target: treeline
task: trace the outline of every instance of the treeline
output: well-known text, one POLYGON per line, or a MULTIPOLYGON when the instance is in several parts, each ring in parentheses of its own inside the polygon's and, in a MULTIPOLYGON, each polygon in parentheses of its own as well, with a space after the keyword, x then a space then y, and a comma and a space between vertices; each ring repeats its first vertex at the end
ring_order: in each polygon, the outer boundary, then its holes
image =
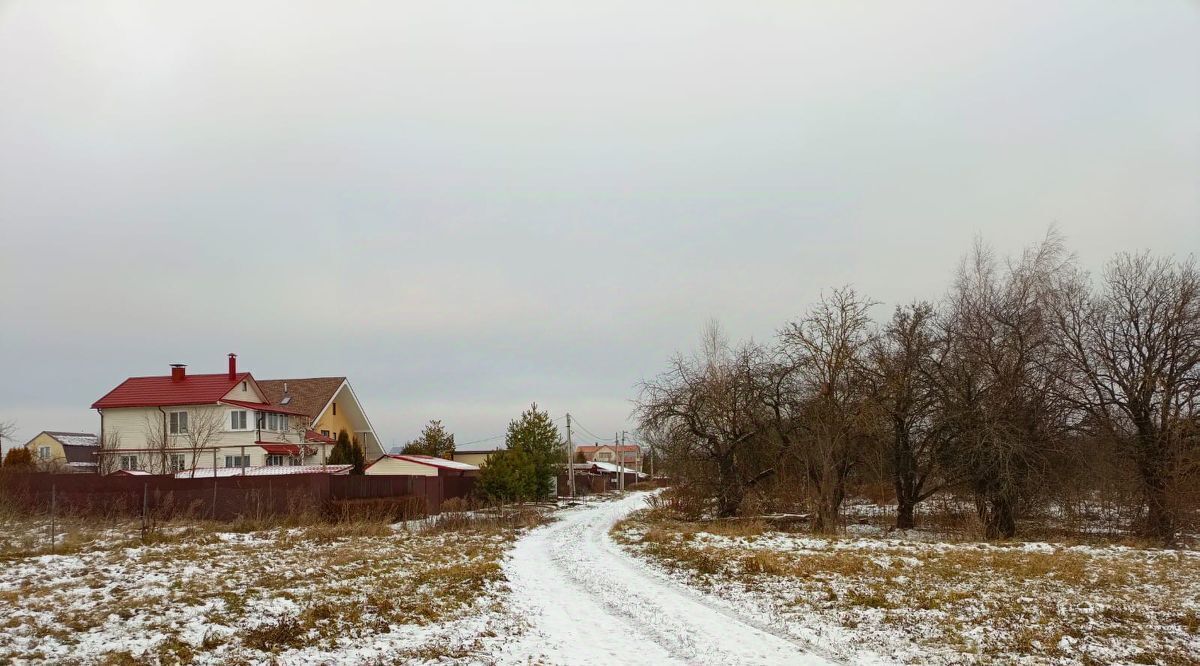
POLYGON ((896 306, 887 321, 876 321, 869 313, 877 304, 849 287, 833 290, 799 318, 782 326, 771 343, 731 343, 712 325, 697 352, 672 358, 666 371, 642 384, 636 407, 642 433, 684 490, 711 501, 715 515, 728 517, 747 511, 805 509, 816 531, 836 530, 844 500, 855 485, 885 478, 895 499, 897 527, 913 527, 918 505, 939 493, 968 498, 986 539, 1015 536, 1021 516, 1065 498, 1118 497, 1141 533, 1169 545, 1196 515, 1200 466, 1200 280, 1194 260, 1119 253, 1096 278, 1083 271, 1053 232, 1040 243, 1003 262, 979 242, 962 261, 944 298, 896 306))

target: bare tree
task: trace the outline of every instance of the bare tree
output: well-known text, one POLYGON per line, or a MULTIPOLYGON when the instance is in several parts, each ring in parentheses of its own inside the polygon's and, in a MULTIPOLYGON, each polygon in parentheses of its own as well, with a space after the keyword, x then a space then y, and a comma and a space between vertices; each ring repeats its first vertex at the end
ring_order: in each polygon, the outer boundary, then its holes
POLYGON ((812 524, 815 531, 834 530, 846 490, 846 481, 871 439, 871 408, 865 379, 867 352, 874 338, 873 327, 867 311, 875 304, 858 295, 852 288, 844 287, 825 296, 811 312, 801 319, 786 326, 779 334, 782 368, 772 386, 782 389, 768 398, 784 450, 798 461, 813 493, 816 507, 812 524), (789 405, 789 409, 780 409, 781 404, 789 405))
POLYGON ((654 432, 671 459, 678 464, 698 467, 688 480, 716 498, 716 515, 727 518, 738 513, 749 490, 776 471, 762 451, 765 440, 755 413, 762 403, 754 373, 761 350, 753 343, 731 349, 717 325, 711 323, 705 333, 702 352, 691 356, 676 355, 667 371, 641 385, 635 412, 643 431, 654 432))
POLYGON ((938 391, 942 424, 949 435, 942 461, 965 479, 973 494, 986 539, 1013 537, 1021 499, 1042 467, 1048 448, 1056 442, 1065 421, 1063 405, 1054 400, 1052 389, 1061 371, 1050 362, 1053 331, 1048 314, 1060 276, 1073 266, 1053 230, 1043 242, 1031 248, 1001 273, 990 251, 979 242, 960 268, 952 294, 950 308, 940 324, 939 346, 932 365, 938 391))
POLYGON ((214 407, 204 407, 188 411, 186 427, 179 428, 185 432, 178 433, 186 443, 187 450, 190 454, 190 466, 192 478, 195 474, 195 471, 206 454, 210 454, 217 448, 224 431, 224 412, 214 407))
POLYGON ((3 447, 4 440, 11 440, 15 435, 17 431, 17 426, 15 421, 0 421, 0 456, 2 456, 4 447, 3 447))
POLYGON ((119 429, 112 429, 103 432, 99 440, 99 450, 97 453, 97 474, 104 475, 110 473, 116 470, 119 462, 114 454, 121 449, 122 435, 119 429))
POLYGON ((1172 484, 1179 482, 1197 454, 1196 422, 1200 409, 1200 276, 1193 258, 1180 263, 1145 254, 1119 254, 1104 268, 1101 290, 1092 290, 1085 277, 1076 273, 1058 303, 1057 314, 1059 348, 1073 372, 1064 373, 1063 394, 1087 415, 1082 424, 1116 438, 1124 447, 1138 471, 1146 501, 1145 533, 1169 544, 1175 543, 1180 520, 1171 496, 1172 484))
POLYGON ((896 528, 907 529, 915 526, 914 510, 918 503, 930 497, 949 484, 950 479, 938 462, 945 439, 945 432, 937 418, 937 395, 932 383, 929 366, 936 347, 935 308, 926 301, 895 309, 891 320, 870 350, 869 376, 872 396, 881 417, 880 435, 890 466, 897 505, 896 528))
POLYGON ((142 429, 145 441, 144 447, 148 452, 145 471, 152 473, 165 474, 170 470, 169 458, 172 447, 171 436, 168 430, 166 413, 146 413, 142 420, 142 429))

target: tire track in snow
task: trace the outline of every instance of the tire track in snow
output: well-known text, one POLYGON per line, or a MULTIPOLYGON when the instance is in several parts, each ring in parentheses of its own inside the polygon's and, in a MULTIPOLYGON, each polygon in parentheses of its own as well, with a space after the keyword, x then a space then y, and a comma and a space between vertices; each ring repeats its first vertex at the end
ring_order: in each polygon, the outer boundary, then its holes
POLYGON ((504 566, 512 591, 512 611, 530 624, 527 632, 502 648, 498 660, 503 663, 597 664, 613 660, 629 664, 739 664, 823 666, 833 663, 805 651, 802 645, 743 619, 732 610, 715 605, 702 594, 661 576, 652 575, 611 540, 607 532, 619 520, 643 505, 644 492, 620 500, 566 510, 557 514, 558 521, 530 532, 518 542, 504 566))

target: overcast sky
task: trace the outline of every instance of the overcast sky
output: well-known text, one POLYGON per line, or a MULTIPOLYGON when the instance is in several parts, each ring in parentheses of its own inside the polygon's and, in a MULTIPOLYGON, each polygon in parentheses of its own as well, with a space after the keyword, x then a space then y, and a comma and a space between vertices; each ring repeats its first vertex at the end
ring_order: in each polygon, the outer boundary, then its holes
POLYGON ((413 437, 428 418, 442 418, 461 443, 497 435, 533 399, 558 418, 568 411, 598 436, 626 428, 635 384, 695 342, 706 320, 718 318, 732 336, 765 339, 830 287, 849 283, 886 304, 942 295, 954 265, 977 233, 1006 253, 1038 239, 1054 223, 1091 269, 1119 250, 1200 253, 1200 5, 1195 2, 827 2, 298 2, 0 1, 0 404, 0 420, 17 420, 23 438, 45 429, 98 429, 90 403, 129 375, 166 374, 168 362, 188 362, 191 372, 220 372, 230 351, 258 378, 348 375, 387 447, 413 437))

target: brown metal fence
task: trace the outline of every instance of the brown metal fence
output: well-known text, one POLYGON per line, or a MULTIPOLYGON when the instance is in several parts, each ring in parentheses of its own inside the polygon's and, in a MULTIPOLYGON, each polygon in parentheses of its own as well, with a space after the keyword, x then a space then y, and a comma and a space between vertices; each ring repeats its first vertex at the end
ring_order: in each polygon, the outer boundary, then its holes
MULTIPOLYGON (((601 475, 579 473, 575 473, 575 491, 578 496, 603 493, 608 489, 605 477, 601 475)), ((567 473, 562 473, 558 475, 558 496, 564 497, 569 495, 569 481, 567 473)))
POLYGON ((70 474, 31 473, 0 475, 0 499, 28 511, 45 511, 54 506, 56 511, 92 515, 138 515, 148 513, 160 518, 183 516, 221 520, 325 512, 332 503, 347 500, 372 500, 416 498, 425 513, 437 514, 444 499, 467 496, 474 489, 474 479, 406 476, 341 476, 325 474, 305 474, 270 476, 239 476, 208 478, 175 478, 169 475, 135 476, 131 477, 70 474))

